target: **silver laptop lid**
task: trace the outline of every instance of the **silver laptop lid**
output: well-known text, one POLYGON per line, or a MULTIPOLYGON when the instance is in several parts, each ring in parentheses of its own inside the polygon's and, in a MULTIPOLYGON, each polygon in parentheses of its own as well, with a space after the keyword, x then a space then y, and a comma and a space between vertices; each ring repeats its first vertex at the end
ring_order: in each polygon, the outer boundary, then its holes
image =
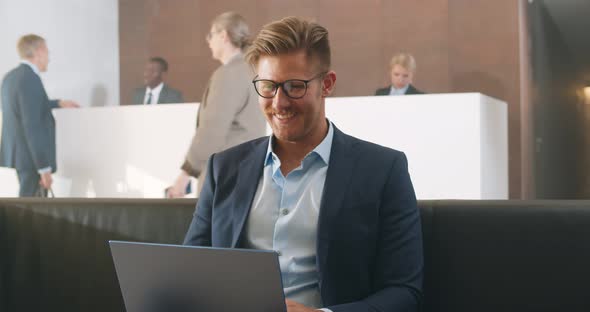
POLYGON ((277 252, 271 251, 199 247, 127 242, 116 241, 109 241, 110 247, 127 312, 158 312, 162 311, 183 312, 212 312, 223 311, 282 312, 286 310, 277 252))

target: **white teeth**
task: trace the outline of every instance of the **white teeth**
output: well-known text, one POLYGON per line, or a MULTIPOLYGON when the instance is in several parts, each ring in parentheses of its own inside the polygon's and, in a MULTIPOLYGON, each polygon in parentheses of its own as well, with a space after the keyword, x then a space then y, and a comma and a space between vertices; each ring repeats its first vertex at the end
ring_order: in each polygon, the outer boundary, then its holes
POLYGON ((296 114, 293 112, 289 112, 285 113, 276 113, 273 115, 279 119, 287 119, 292 117, 296 114))

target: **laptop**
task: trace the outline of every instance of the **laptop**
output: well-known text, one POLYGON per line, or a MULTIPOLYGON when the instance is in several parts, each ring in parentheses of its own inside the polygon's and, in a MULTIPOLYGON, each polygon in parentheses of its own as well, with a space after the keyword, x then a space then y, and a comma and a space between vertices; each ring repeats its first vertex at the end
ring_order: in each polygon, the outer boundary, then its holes
POLYGON ((271 251, 201 247, 115 241, 109 241, 113 260, 127 312, 160 312, 164 311, 181 312, 229 312, 233 311, 256 312, 285 312, 286 308, 277 252, 271 251))

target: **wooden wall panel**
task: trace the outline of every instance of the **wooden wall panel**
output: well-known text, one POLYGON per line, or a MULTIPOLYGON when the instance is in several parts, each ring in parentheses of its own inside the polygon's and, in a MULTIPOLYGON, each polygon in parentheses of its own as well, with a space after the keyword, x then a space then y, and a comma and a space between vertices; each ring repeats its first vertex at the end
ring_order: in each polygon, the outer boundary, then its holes
POLYGON ((382 44, 383 56, 377 65, 380 72, 380 82, 383 86, 389 83, 389 72, 387 66, 392 55, 400 51, 407 51, 415 56, 417 63, 417 71, 414 83, 418 88, 429 93, 449 92, 450 88, 449 71, 449 46, 448 21, 449 0, 430 0, 428 1, 384 1, 384 6, 381 13, 383 27, 382 44))
POLYGON ((509 120, 509 151, 510 193, 512 199, 520 196, 521 176, 520 172, 521 164, 521 116, 520 89, 519 18, 518 1, 489 1, 451 0, 449 14, 449 56, 451 92, 480 92, 508 102, 509 120))
POLYGON ((142 84, 142 76, 144 63, 150 52, 148 48, 149 33, 148 28, 151 24, 148 15, 145 11, 147 7, 142 1, 131 1, 121 0, 119 3, 119 37, 120 71, 120 104, 128 104, 132 101, 133 88, 142 84))
POLYGON ((143 63, 148 56, 161 55, 169 61, 171 66, 168 81, 171 85, 182 90, 187 101, 199 101, 208 79, 219 63, 211 59, 205 36, 209 30, 211 20, 219 13, 230 10, 241 13, 249 22, 254 34, 265 24, 288 15, 298 15, 317 21, 329 29, 332 45, 333 67, 338 76, 335 96, 353 96, 372 95, 376 88, 388 84, 388 63, 392 54, 398 51, 407 51, 415 55, 418 65, 415 83, 417 87, 430 93, 474 91, 490 95, 509 102, 510 172, 510 197, 518 199, 521 195, 521 161, 521 133, 519 60, 519 14, 517 1, 423 0, 412 1, 396 0, 303 0, 299 1, 267 0, 238 1, 234 0, 120 0, 121 104, 129 103, 134 88, 142 84, 143 63))
POLYGON ((346 96, 350 94, 363 95, 372 95, 376 87, 380 85, 378 77, 378 70, 383 65, 378 63, 382 56, 382 22, 380 12, 383 5, 377 1, 325 0, 321 2, 319 23, 329 29, 339 29, 335 32, 330 30, 330 36, 332 52, 332 66, 337 74, 337 81, 334 96, 346 96), (329 14, 335 10, 343 12, 355 12, 354 16, 350 14, 329 14))

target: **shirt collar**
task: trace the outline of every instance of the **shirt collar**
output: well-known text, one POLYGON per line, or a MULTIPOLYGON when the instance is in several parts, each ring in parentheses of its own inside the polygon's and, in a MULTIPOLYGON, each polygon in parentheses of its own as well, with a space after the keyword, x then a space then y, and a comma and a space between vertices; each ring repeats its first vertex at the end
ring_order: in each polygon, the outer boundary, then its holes
POLYGON ((236 61, 236 60, 243 59, 244 57, 243 53, 241 52, 239 52, 237 53, 229 59, 227 63, 225 65, 229 64, 236 61))
POLYGON ((151 89, 148 87, 146 87, 146 93, 150 93, 151 92, 152 94, 157 93, 158 95, 161 91, 163 87, 164 83, 162 81, 160 84, 153 89, 151 89))
POLYGON ((406 86, 400 89, 396 89, 393 84, 392 86, 391 84, 391 93, 398 94, 405 94, 409 88, 410 84, 407 84, 406 86))
POLYGON ((34 72, 36 74, 40 76, 40 72, 37 66, 34 64, 26 60, 21 60, 21 63, 24 64, 25 64, 31 67, 31 68, 34 72))
MULTIPOLYGON (((316 146, 306 157, 314 153, 320 156, 320 157, 327 166, 329 163, 330 157, 333 138, 334 132, 332 123, 327 119, 328 125, 328 132, 326 136, 319 145, 316 146)), ((271 135, 269 141, 266 154, 265 162, 264 167, 273 163, 273 157, 274 153, 273 149, 274 135, 271 135)))

